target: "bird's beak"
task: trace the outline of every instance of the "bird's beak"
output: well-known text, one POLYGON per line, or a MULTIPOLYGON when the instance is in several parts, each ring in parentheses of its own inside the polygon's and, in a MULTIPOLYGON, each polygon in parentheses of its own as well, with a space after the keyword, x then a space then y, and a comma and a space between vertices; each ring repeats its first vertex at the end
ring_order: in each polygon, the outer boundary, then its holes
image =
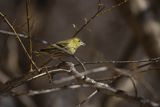
POLYGON ((86 44, 84 42, 80 42, 80 45, 85 46, 86 44))

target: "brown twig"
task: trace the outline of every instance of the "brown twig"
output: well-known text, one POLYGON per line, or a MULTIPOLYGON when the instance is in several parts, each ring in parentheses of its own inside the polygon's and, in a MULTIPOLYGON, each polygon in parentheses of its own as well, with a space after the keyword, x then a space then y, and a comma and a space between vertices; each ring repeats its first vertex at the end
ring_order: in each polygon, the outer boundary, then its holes
POLYGON ((68 73, 75 76, 78 79, 86 84, 87 84, 94 88, 99 89, 99 91, 101 91, 106 94, 109 95, 115 96, 128 100, 137 102, 143 105, 148 105, 152 107, 160 107, 160 105, 157 103, 151 100, 142 98, 143 97, 137 97, 130 95, 126 92, 121 90, 116 89, 112 87, 107 84, 99 82, 96 81, 86 76, 80 75, 82 74, 78 72, 74 66, 74 64, 69 62, 66 63, 69 68, 70 66, 69 70, 70 69, 68 73))
POLYGON ((35 63, 32 59, 27 50, 23 43, 18 34, 10 22, 1 11, 0 14, 0 15, 5 21, 9 26, 11 29, 15 34, 18 40, 25 52, 30 61, 34 66, 37 71, 39 71, 39 70, 35 63))
MULTIPOLYGON (((128 0, 124 0, 124 1, 112 6, 109 8, 105 9, 105 6, 104 5, 100 6, 98 6, 98 11, 92 16, 87 20, 85 22, 73 35, 72 37, 76 37, 78 33, 79 34, 88 24, 98 16, 103 14, 109 12, 117 7, 118 7, 126 3, 127 1, 128 3, 128 0)), ((101 3, 101 0, 98 1, 101 3)))
MULTIPOLYGON (((0 95, 5 94, 6 94, 14 88, 15 88, 27 82, 40 77, 46 75, 47 75, 46 70, 45 69, 47 68, 44 68, 39 71, 41 72, 29 72, 23 76, 12 80, 5 83, 6 84, 1 85, 0 90, 0 95)), ((62 71, 65 71, 67 69, 52 69, 54 70, 49 70, 48 73, 54 73, 52 72, 57 73, 58 73, 62 71)))
POLYGON ((78 33, 79 35, 80 31, 82 31, 94 18, 102 11, 104 11, 102 10, 106 8, 104 7, 103 7, 97 11, 94 15, 85 22, 85 24, 84 24, 74 33, 72 37, 76 37, 77 35, 78 33))
POLYGON ((82 62, 85 64, 101 64, 110 63, 117 64, 130 63, 143 63, 147 62, 148 64, 148 62, 155 63, 156 61, 156 63, 160 62, 160 57, 155 57, 157 58, 153 58, 138 60, 130 60, 124 61, 126 60, 122 61, 124 60, 120 61, 115 61, 117 60, 113 61, 115 60, 107 61, 102 61, 88 62, 82 62))
MULTIPOLYGON (((93 73, 102 72, 108 70, 108 68, 106 67, 101 67, 97 68, 89 70, 86 71, 81 73, 81 76, 83 76, 93 73)), ((55 80, 54 83, 54 84, 58 84, 56 85, 60 84, 71 81, 77 78, 75 76, 71 76, 69 77, 63 78, 59 80, 55 80)))
MULTIPOLYGON (((29 45, 29 54, 32 60, 32 42, 31 38, 30 25, 30 12, 29 14, 30 6, 30 0, 26 0, 26 14, 27 18, 26 16, 27 24, 27 29, 28 39, 29 43, 28 41, 29 45)), ((30 71, 32 71, 32 62, 30 65, 30 71)))
POLYGON ((93 92, 89 95, 89 96, 78 104, 77 107, 79 107, 87 101, 89 100, 98 93, 98 90, 97 90, 93 92))
MULTIPOLYGON (((68 72, 68 70, 64 69, 60 69, 59 66, 61 64, 57 65, 56 67, 48 67, 47 69, 52 69, 48 71, 47 70, 47 74, 46 71, 46 67, 42 68, 40 68, 40 72, 29 72, 23 76, 15 79, 11 79, 13 80, 7 82, 0 87, 0 94, 4 94, 7 93, 12 90, 12 89, 17 87, 27 82, 40 77, 45 75, 53 73, 56 73, 65 72, 63 71, 68 72)), ((84 72, 81 74, 83 75, 90 74, 88 73, 97 72, 104 71, 108 68, 104 67, 99 67, 101 68, 98 68, 84 72)), ((74 79, 76 78, 72 77, 74 78, 70 77, 69 77, 69 81, 73 80, 74 79)), ((57 84, 55 81, 54 84, 57 84)))
MULTIPOLYGON (((146 104, 147 104, 153 107, 159 107, 159 104, 153 101, 139 97, 132 96, 125 92, 126 91, 118 90, 112 87, 107 84, 100 82, 98 82, 88 77, 83 75, 77 71, 74 64, 70 62, 66 62, 64 66, 66 66, 65 68, 67 69, 56 69, 49 71, 48 72, 49 73, 63 71, 67 73, 68 73, 73 76, 80 81, 82 81, 82 83, 86 84, 93 88, 97 89, 102 92, 108 95, 112 95, 115 96, 129 100, 138 102, 145 105, 146 104)), ((1 94, 3 94, 9 91, 13 88, 18 86, 23 83, 34 79, 47 74, 46 73, 45 71, 42 71, 41 75, 36 72, 29 72, 29 74, 24 76, 25 77, 21 77, 21 79, 14 81, 9 82, 1 86, 0 89, 1 94)), ((125 74, 125 71, 124 72, 125 74)))
MULTIPOLYGON (((13 32, 2 30, 0 30, 0 33, 3 34, 11 36, 15 36, 17 35, 13 32)), ((28 36, 23 34, 18 33, 19 37, 26 38, 28 38, 28 36)))
POLYGON ((73 57, 82 67, 85 73, 86 69, 87 70, 83 62, 81 62, 81 61, 77 56, 73 55, 73 57))
POLYGON ((26 92, 22 92, 20 93, 12 91, 12 93, 11 91, 12 96, 19 96, 23 95, 32 96, 36 95, 49 93, 54 92, 60 91, 66 89, 75 89, 83 87, 83 88, 87 88, 90 86, 88 85, 82 84, 80 85, 68 85, 56 88, 47 89, 37 90, 30 90, 26 92))

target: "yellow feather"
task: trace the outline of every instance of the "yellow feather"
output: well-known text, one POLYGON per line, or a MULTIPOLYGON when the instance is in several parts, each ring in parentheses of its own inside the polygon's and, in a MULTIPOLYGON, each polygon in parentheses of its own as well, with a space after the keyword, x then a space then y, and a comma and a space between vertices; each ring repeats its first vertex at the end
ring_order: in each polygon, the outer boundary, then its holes
POLYGON ((66 56, 66 54, 71 55, 73 55, 80 46, 85 45, 79 38, 76 37, 62 41, 56 43, 51 45, 46 48, 42 49, 38 51, 35 52, 39 54, 42 53, 43 55, 43 53, 47 54, 46 53, 53 55, 51 56, 57 56, 55 55, 62 56, 66 56))

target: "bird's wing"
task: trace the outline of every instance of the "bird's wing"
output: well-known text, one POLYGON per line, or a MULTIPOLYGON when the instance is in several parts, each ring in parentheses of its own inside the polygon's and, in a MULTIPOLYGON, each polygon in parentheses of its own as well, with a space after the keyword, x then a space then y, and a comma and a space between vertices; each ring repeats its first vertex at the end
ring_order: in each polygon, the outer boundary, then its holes
POLYGON ((60 43, 53 44, 51 45, 46 48, 39 50, 39 52, 44 52, 52 54, 61 52, 62 53, 68 53, 69 54, 67 46, 68 44, 64 42, 58 42, 60 43))

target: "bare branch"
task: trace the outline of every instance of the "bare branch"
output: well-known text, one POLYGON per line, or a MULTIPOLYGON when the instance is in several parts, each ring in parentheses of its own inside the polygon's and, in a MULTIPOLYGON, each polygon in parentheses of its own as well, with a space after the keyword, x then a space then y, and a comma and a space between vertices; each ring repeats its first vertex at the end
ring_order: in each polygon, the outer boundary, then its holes
MULTIPOLYGON (((99 16, 105 13, 109 12, 114 9, 126 3, 127 1, 128 3, 128 0, 124 0, 124 1, 112 6, 112 7, 105 9, 105 7, 106 6, 102 5, 98 7, 98 11, 92 16, 87 20, 85 22, 73 35, 72 37, 76 37, 78 33, 79 34, 88 24, 98 16, 99 16)), ((100 1, 99 1, 100 3, 102 2, 100 1)))
MULTIPOLYGON (((17 35, 13 32, 2 30, 0 30, 0 33, 3 34, 11 36, 15 36, 14 37, 17 35)), ((28 38, 28 36, 23 34, 17 33, 19 36, 20 37, 24 38, 28 38)))
POLYGON ((98 93, 98 90, 95 91, 91 94, 85 99, 78 104, 77 106, 79 107, 87 101, 91 99, 92 97, 98 93))
POLYGON ((19 96, 23 95, 32 96, 42 94, 46 94, 47 93, 61 91, 65 89, 75 89, 83 87, 89 87, 89 85, 81 84, 83 85, 70 85, 64 86, 57 88, 46 89, 40 90, 29 90, 28 92, 24 92, 20 93, 14 92, 12 90, 12 96, 19 96))
POLYGON ((13 31, 15 34, 19 42, 27 55, 27 56, 32 64, 33 64, 37 71, 39 71, 39 70, 35 63, 32 59, 27 50, 23 43, 18 34, 10 22, 1 11, 0 14, 0 15, 5 21, 13 31))
MULTIPOLYGON (((27 19, 26 17, 27 23, 27 30, 28 36, 29 50, 29 54, 32 60, 32 42, 31 38, 30 25, 30 12, 29 14, 30 6, 30 0, 26 0, 26 11, 27 19)), ((32 69, 32 62, 30 65, 30 72, 32 69)))
MULTIPOLYGON (((47 74, 44 68, 39 71, 41 72, 29 72, 23 76, 12 80, 7 82, 8 83, 6 83, 2 85, 1 85, 0 89, 0 93, 1 95, 7 93, 12 90, 12 89, 17 87, 31 80, 38 78, 42 76, 47 75, 47 74)), ((66 71, 66 69, 54 69, 47 72, 49 73, 53 73, 54 72, 55 73, 63 71, 66 71)))
POLYGON ((160 105, 157 103, 151 100, 142 98, 143 97, 137 97, 130 95, 124 91, 116 89, 112 87, 107 84, 99 82, 96 81, 86 76, 82 76, 81 73, 78 72, 74 66, 74 64, 69 62, 65 63, 70 67, 70 71, 68 73, 75 76, 78 79, 86 84, 87 84, 94 88, 99 89, 99 91, 101 91, 108 95, 111 95, 119 97, 124 99, 133 101, 138 102, 141 104, 146 105, 148 105, 152 107, 160 107, 160 105))
POLYGON ((116 64, 129 63, 140 63, 149 62, 153 63, 156 62, 156 63, 160 62, 160 57, 155 57, 157 58, 153 58, 138 60, 134 60, 120 61, 117 60, 113 61, 115 60, 107 61, 102 61, 88 62, 82 62, 85 64, 98 64, 111 63, 116 64))

